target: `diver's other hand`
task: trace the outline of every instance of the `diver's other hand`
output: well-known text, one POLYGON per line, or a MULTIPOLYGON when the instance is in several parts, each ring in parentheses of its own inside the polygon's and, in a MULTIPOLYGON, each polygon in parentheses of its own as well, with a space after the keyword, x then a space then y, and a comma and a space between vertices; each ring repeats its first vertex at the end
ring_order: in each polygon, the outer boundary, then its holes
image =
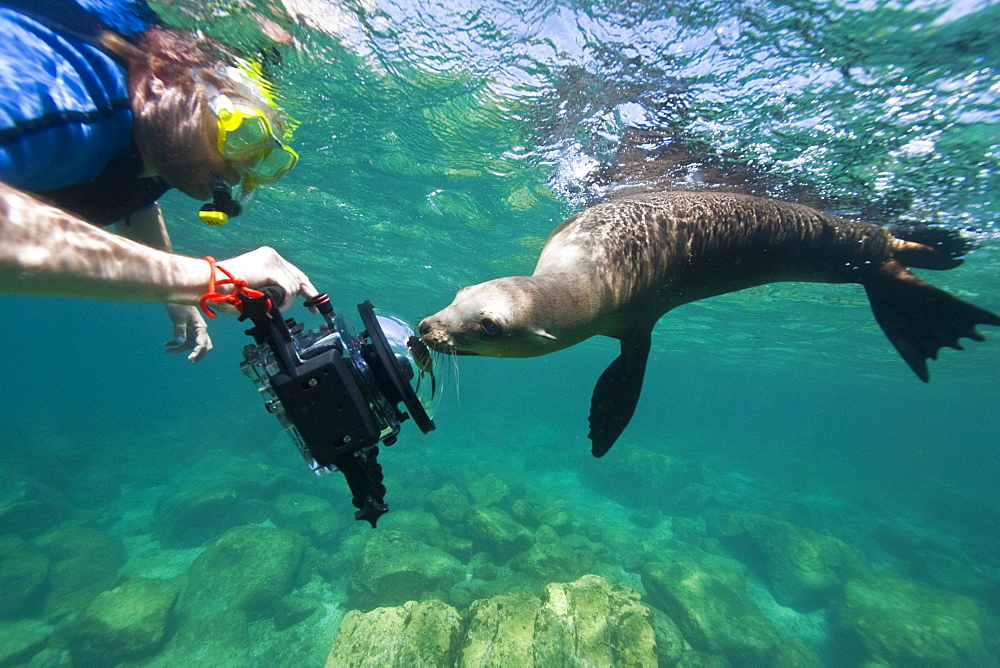
POLYGON ((218 263, 238 278, 247 282, 248 286, 257 289, 270 285, 280 286, 285 291, 285 299, 278 307, 281 312, 293 306, 295 298, 299 296, 310 299, 319 293, 304 273, 281 256, 272 248, 265 246, 239 256, 218 263))
POLYGON ((196 307, 187 305, 168 303, 166 307, 169 316, 174 325, 174 337, 164 344, 167 354, 174 354, 191 351, 187 358, 192 364, 201 361, 214 346, 208 333, 207 324, 196 307))

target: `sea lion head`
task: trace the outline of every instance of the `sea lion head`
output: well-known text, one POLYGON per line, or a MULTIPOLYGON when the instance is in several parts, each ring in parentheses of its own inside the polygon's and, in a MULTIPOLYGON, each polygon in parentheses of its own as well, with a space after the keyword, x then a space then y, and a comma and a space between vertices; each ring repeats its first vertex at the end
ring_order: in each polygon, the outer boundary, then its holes
POLYGON ((422 320, 419 326, 420 335, 425 344, 436 351, 450 354, 501 357, 530 357, 545 354, 559 348, 556 337, 549 333, 536 319, 537 296, 532 289, 530 277, 506 277, 463 288, 458 291, 452 303, 441 311, 422 320))

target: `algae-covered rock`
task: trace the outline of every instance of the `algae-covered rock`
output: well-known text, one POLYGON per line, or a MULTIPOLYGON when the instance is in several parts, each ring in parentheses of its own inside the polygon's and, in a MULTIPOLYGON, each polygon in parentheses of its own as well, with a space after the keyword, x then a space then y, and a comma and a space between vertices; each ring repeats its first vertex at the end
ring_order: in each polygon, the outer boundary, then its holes
POLYGON ((188 570, 182 605, 187 614, 197 616, 218 610, 238 608, 254 615, 268 616, 279 599, 292 589, 300 566, 306 541, 299 535, 280 529, 252 526, 243 526, 229 530, 199 555, 188 570))
POLYGON ((21 534, 28 537, 34 536, 39 534, 69 517, 72 511, 70 507, 56 501, 45 499, 29 499, 0 502, 0 534, 21 534))
POLYGON ((535 622, 542 604, 538 597, 522 592, 513 592, 476 601, 470 606, 466 634, 458 651, 457 664, 463 666, 520 666, 525 667, 534 665, 535 622))
POLYGON ((0 619, 16 619, 41 607, 47 582, 50 560, 39 548, 16 536, 0 536, 0 619))
POLYGON ((487 474, 487 475, 477 479, 470 483, 467 488, 472 500, 473 504, 482 507, 492 506, 500 503, 505 500, 509 493, 509 488, 500 478, 493 474, 487 474))
POLYGON ((475 549, 489 553, 500 563, 509 559, 518 553, 529 548, 533 542, 533 538, 528 529, 518 523, 504 510, 495 507, 483 508, 477 507, 470 510, 467 517, 469 530, 475 549))
POLYGON ((196 547, 223 534, 226 530, 247 523, 250 518, 250 510, 246 499, 241 498, 236 488, 231 486, 185 488, 161 499, 156 507, 153 528, 153 535, 165 549, 179 549, 196 547))
POLYGON ((378 608, 366 613, 351 611, 344 617, 326 662, 326 668, 369 666, 451 666, 451 658, 462 627, 462 620, 456 610, 440 601, 431 600, 424 602, 410 601, 399 607, 378 608))
POLYGON ((652 498, 670 501, 687 485, 702 482, 703 476, 699 468, 687 462, 656 452, 637 447, 629 447, 611 457, 605 457, 598 460, 589 457, 580 461, 579 476, 583 482, 600 493, 628 505, 642 507, 652 498))
POLYGON ((170 581, 137 578, 128 580, 117 587, 99 594, 73 623, 70 645, 74 663, 87 666, 115 665, 123 661, 136 660, 154 653, 160 649, 167 636, 169 622, 178 594, 178 585, 170 581))
POLYGON ((843 588, 841 580, 862 575, 865 571, 863 555, 839 539, 804 528, 797 527, 787 522, 761 515, 737 514, 729 517, 723 522, 719 532, 722 542, 738 553, 743 560, 760 575, 778 602, 802 612, 809 612, 821 607, 827 607, 843 588))
POLYGON ((849 646, 862 646, 869 656, 862 657, 896 666, 969 666, 988 665, 980 621, 982 616, 975 603, 967 597, 898 578, 851 580, 846 585, 844 598, 837 615, 838 623, 849 646))
POLYGON ((280 494, 274 501, 271 517, 276 526, 309 537, 319 545, 327 545, 339 542, 339 537, 343 535, 350 521, 348 514, 336 510, 328 500, 312 495, 297 493, 293 494, 280 494))
POLYGON ((736 568, 714 563, 704 564, 688 561, 679 561, 670 563, 650 563, 643 569, 642 580, 649 594, 650 602, 663 610, 677 623, 692 646, 704 652, 724 655, 735 663, 750 665, 766 661, 778 642, 775 630, 746 594, 744 577, 736 568))
POLYGON ((657 608, 651 608, 653 626, 655 637, 657 658, 660 666, 667 667, 676 665, 684 656, 688 648, 688 645, 676 623, 668 616, 657 608))
POLYGON ((299 623, 311 616, 319 607, 320 603, 316 600, 310 597, 299 594, 293 592, 281 598, 276 607, 274 617, 275 629, 282 630, 299 623))
POLYGON ((469 499, 460 491, 456 485, 450 483, 428 494, 425 498, 425 502, 434 514, 443 522, 454 523, 460 521, 469 507, 469 499))
POLYGON ((35 543, 50 559, 49 578, 49 592, 45 609, 50 618, 58 618, 68 613, 83 609, 101 592, 115 585, 118 571, 125 562, 127 554, 123 543, 118 539, 104 532, 86 527, 67 527, 54 530, 36 539, 35 543))
POLYGON ((550 527, 544 525, 534 534, 535 542, 528 550, 514 557, 511 563, 511 567, 544 582, 562 581, 578 577, 593 560, 586 558, 589 554, 575 550, 568 544, 560 539, 559 535, 550 527))
POLYGON ((382 605, 398 605, 407 601, 425 598, 435 591, 446 589, 465 578, 464 568, 457 559, 443 551, 416 540, 401 532, 380 530, 372 533, 362 550, 350 583, 351 592, 356 604, 362 607, 372 607, 382 605))
POLYGON ((534 653, 536 665, 657 666, 655 637, 650 610, 642 604, 638 593, 629 588, 611 585, 600 576, 586 575, 575 582, 564 584, 551 584, 546 587, 536 624, 534 653))
POLYGON ((639 596, 634 590, 613 586, 599 576, 587 575, 574 582, 548 584, 542 598, 517 592, 477 601, 470 606, 465 635, 459 646, 456 661, 458 666, 612 666, 657 666, 655 634, 651 610, 642 604, 639 596))
POLYGON ((782 642, 778 648, 772 661, 772 665, 779 668, 785 666, 793 666, 797 668, 823 668, 825 664, 822 659, 799 638, 792 638, 782 642))
POLYGON ((37 620, 30 620, 26 619, 15 621, 0 621, 0 666, 12 666, 24 664, 37 652, 45 646, 52 632, 52 627, 37 620))

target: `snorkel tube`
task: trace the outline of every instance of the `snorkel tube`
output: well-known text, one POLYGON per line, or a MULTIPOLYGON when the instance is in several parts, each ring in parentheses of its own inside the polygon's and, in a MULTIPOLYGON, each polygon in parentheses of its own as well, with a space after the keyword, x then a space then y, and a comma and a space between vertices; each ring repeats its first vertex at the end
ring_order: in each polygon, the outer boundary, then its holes
POLYGON ((230 218, 239 216, 243 209, 240 199, 246 199, 242 197, 237 199, 232 196, 232 187, 224 178, 217 174, 212 174, 212 191, 213 201, 202 206, 199 212, 199 219, 207 225, 216 226, 225 225, 230 218))

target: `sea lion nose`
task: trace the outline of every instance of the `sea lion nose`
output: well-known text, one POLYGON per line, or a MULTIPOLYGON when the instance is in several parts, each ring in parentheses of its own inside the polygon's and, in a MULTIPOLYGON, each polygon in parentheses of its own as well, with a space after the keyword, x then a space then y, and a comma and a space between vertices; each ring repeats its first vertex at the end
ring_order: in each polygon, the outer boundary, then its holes
POLYGON ((427 320, 424 320, 419 323, 418 328, 419 333, 422 337, 427 334, 431 331, 431 327, 427 320))

